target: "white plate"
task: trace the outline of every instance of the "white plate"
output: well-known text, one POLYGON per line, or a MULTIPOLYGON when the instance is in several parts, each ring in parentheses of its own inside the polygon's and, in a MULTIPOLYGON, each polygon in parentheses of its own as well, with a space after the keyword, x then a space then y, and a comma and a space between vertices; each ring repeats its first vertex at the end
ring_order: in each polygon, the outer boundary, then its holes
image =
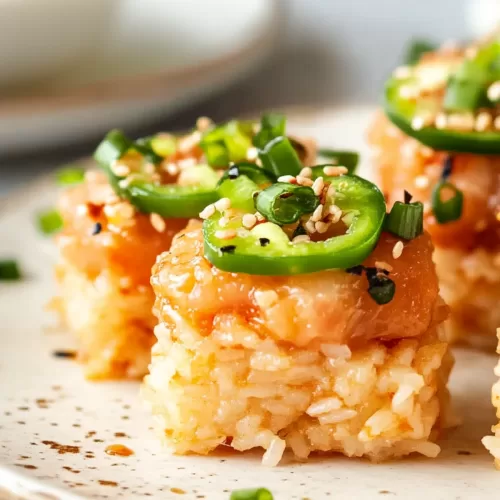
POLYGON ((191 102, 242 78, 270 53, 279 23, 278 6, 276 0, 254 0, 235 4, 233 0, 140 0, 121 0, 121 5, 114 29, 109 32, 98 53, 65 72, 54 76, 50 81, 32 88, 24 88, 13 94, 2 93, 0 97, 0 151, 4 153, 21 149, 25 151, 49 144, 61 144, 89 134, 96 137, 113 127, 137 127, 155 118, 164 116, 191 102))
MULTIPOLYGON (((335 456, 314 459, 305 464, 286 463, 272 470, 260 466, 261 453, 216 455, 208 457, 171 457, 161 450, 149 427, 150 419, 137 397, 138 383, 88 383, 83 380, 79 366, 70 361, 52 357, 53 350, 72 347, 70 337, 42 326, 51 322, 43 307, 54 291, 52 275, 53 248, 38 236, 32 225, 33 215, 37 210, 52 204, 56 193, 51 180, 46 179, 23 191, 23 196, 14 196, 0 207, 0 257, 11 255, 19 258, 27 276, 23 282, 0 285, 1 334, 0 375, 1 412, 0 421, 0 487, 30 498, 58 499, 93 498, 143 498, 228 500, 230 490, 246 487, 268 486, 279 500, 297 500, 398 498, 413 500, 496 498, 500 489, 500 473, 494 469, 491 458, 479 441, 495 420, 490 403, 490 389, 496 357, 475 351, 458 350, 456 369, 452 377, 451 388, 458 412, 464 419, 464 424, 440 441, 443 451, 436 460, 415 457, 377 465, 366 461, 335 456), (136 453, 132 456, 123 458, 106 455, 105 448, 111 444, 124 444, 136 453), (114 433, 126 433, 118 438, 114 433)), ((360 147, 362 134, 371 110, 346 109, 316 113, 302 113, 292 120, 291 129, 296 132, 317 135, 325 146, 360 147)))

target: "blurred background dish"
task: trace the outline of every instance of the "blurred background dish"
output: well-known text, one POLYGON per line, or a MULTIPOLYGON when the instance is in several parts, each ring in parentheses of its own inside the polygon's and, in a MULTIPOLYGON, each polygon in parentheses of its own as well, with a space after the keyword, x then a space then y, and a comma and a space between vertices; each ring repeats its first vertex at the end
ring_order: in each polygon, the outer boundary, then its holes
MULTIPOLYGON (((82 49, 98 41, 98 48, 91 57, 80 57, 69 67, 56 73, 48 63, 40 64, 46 73, 52 71, 51 77, 32 85, 3 90, 0 100, 0 151, 5 152, 32 150, 43 145, 60 144, 86 136, 97 137, 112 127, 137 127, 153 119, 170 113, 188 102, 192 102, 243 77, 270 52, 277 22, 276 1, 265 0, 239 3, 236 9, 233 0, 197 0, 175 1, 149 0, 119 0, 112 23, 106 23, 115 0, 67 0, 67 7, 58 16, 60 22, 66 19, 68 25, 80 25, 80 10, 84 24, 75 30, 74 37, 83 39, 82 49), (95 33, 89 31, 82 34, 87 19, 96 21, 95 33), (79 8, 71 10, 76 3, 79 8)), ((52 59, 69 54, 73 37, 63 31, 54 36, 43 35, 47 47, 53 46, 52 59), (65 46, 67 39, 69 43, 65 53, 58 47, 65 46)), ((24 66, 26 74, 34 75, 36 67, 29 62, 37 57, 38 49, 31 51, 24 66)), ((26 22, 28 30, 33 20, 19 9, 17 27, 26 22)), ((9 44, 24 48, 22 40, 17 40, 9 30, 9 44)), ((55 7, 64 0, 41 0, 40 4, 55 7)), ((25 45, 28 52, 36 43, 36 37, 30 35, 25 45)), ((0 18, 8 22, 3 13, 5 0, 0 0, 0 18)), ((7 4, 30 4, 34 2, 8 0, 7 4)), ((14 82, 17 74, 10 72, 10 81, 14 82)), ((40 23, 47 29, 50 23, 40 23)))
POLYGON ((116 0, 0 0, 0 87, 27 84, 37 78, 47 77, 82 57, 89 57, 98 47, 111 26, 116 0))

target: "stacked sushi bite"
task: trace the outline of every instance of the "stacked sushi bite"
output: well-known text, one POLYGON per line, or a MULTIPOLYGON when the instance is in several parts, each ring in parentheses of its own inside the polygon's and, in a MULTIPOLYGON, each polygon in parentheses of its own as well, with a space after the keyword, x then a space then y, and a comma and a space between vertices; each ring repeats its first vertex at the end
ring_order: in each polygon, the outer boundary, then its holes
MULTIPOLYGON (((158 320, 151 362, 142 393, 151 408, 159 435, 173 453, 208 453, 222 445, 241 450, 264 448, 263 464, 276 466, 287 448, 299 459, 306 459, 312 451, 339 452, 349 456, 365 456, 377 461, 416 452, 433 458, 440 452, 435 440, 450 415, 446 385, 453 362, 441 327, 449 312, 438 293, 438 281, 432 260, 433 247, 429 235, 423 231, 423 205, 405 194, 386 216, 385 198, 375 185, 354 175, 337 162, 304 163, 301 144, 286 136, 284 116, 267 114, 252 130, 251 145, 245 156, 256 158, 254 163, 234 161, 218 181, 218 199, 199 210, 202 221, 193 221, 173 239, 171 248, 158 256, 151 279, 156 298, 154 312, 158 320)), ((214 129, 220 154, 230 154, 231 131, 214 129)))
MULTIPOLYGON (((416 199, 424 203, 424 226, 429 233, 436 248, 434 256, 442 295, 451 308, 451 316, 446 328, 448 339, 488 345, 496 341, 495 333, 500 325, 500 53, 500 36, 498 32, 465 47, 447 46, 424 54, 411 65, 397 68, 386 84, 384 114, 380 114, 370 131, 369 139, 374 148, 375 164, 383 192, 387 195, 390 205, 399 199, 403 190, 411 190, 416 199)), ((500 425, 493 428, 497 437, 487 437, 483 441, 500 466, 500 425)), ((492 400, 500 418, 500 385, 493 387, 492 400)))

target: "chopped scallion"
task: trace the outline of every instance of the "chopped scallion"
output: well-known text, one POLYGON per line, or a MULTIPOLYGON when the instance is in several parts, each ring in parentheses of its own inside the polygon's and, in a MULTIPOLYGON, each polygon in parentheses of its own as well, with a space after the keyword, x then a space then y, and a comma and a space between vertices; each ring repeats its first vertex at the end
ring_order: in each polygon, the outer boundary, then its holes
POLYGON ((0 260, 0 281, 15 281, 21 279, 21 273, 18 264, 15 260, 11 259, 6 259, 4 260, 0 260))
POLYGON ((285 175, 290 175, 295 176, 299 174, 303 166, 298 156, 289 139, 283 136, 280 136, 273 139, 269 142, 261 149, 259 149, 259 157, 262 163, 263 168, 273 173, 278 177, 285 175))
POLYGON ((230 500, 273 500, 273 495, 268 489, 264 488, 256 488, 254 489, 250 489, 236 490, 231 493, 230 500))
POLYGON ((37 220, 38 226, 41 232, 46 235, 50 235, 57 232, 62 228, 63 224, 62 218, 59 212, 55 209, 51 209, 41 212, 37 216, 37 220))
POLYGON ((301 216, 313 212, 319 204, 319 198, 315 194, 312 188, 308 187, 285 183, 276 183, 261 191, 259 193, 255 201, 255 208, 268 220, 278 225, 289 224, 293 223, 299 220, 301 216))
POLYGON ((365 268, 366 275, 369 285, 368 292, 373 299, 377 304, 382 305, 389 303, 394 298, 396 286, 393 280, 388 277, 385 272, 381 271, 376 268, 365 268))
POLYGON ((253 145, 259 149, 263 149, 272 139, 285 135, 286 119, 284 115, 280 113, 266 113, 261 118, 261 127, 258 133, 253 137, 253 145))
POLYGON ((387 216, 385 222, 385 230, 403 239, 410 240, 415 238, 423 233, 423 204, 420 202, 408 203, 396 202, 387 216))
POLYGON ((355 172, 359 162, 359 155, 357 152, 349 151, 339 151, 327 148, 319 149, 318 155, 320 159, 328 160, 332 165, 337 166, 343 166, 347 168, 349 174, 353 175, 355 172))
POLYGON ((461 216, 463 208, 463 193, 450 182, 443 180, 438 183, 435 187, 432 194, 432 210, 437 222, 443 224, 458 220, 461 216))
POLYGON ((428 40, 416 39, 411 41, 409 45, 406 49, 404 59, 404 64, 413 65, 417 63, 420 59, 424 53, 432 51, 436 49, 436 45, 428 40))
POLYGON ((82 167, 74 167, 68 166, 60 169, 56 172, 56 181, 58 185, 62 186, 66 186, 78 184, 84 181, 85 171, 82 167))

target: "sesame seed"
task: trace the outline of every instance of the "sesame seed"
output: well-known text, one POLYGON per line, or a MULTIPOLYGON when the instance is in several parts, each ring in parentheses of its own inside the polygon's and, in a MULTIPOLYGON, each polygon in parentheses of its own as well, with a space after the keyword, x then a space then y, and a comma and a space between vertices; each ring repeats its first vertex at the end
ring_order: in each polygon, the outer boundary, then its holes
POLYGON ((166 224, 164 220, 159 214, 155 213, 151 213, 150 216, 150 221, 152 225, 158 232, 162 233, 164 232, 166 228, 166 224))
POLYGON ((402 85, 399 90, 399 95, 404 99, 414 99, 418 97, 419 95, 419 88, 413 85, 402 85))
POLYGON ((384 261, 376 261, 375 263, 375 267, 378 269, 382 269, 391 272, 393 269, 393 267, 389 264, 384 261))
POLYGON ((314 211, 310 218, 311 221, 315 222, 320 221, 323 217, 323 208, 324 208, 322 204, 319 204, 314 211))
POLYGON ((100 222, 96 222, 93 228, 91 233, 92 235, 96 235, 100 233, 102 230, 102 225, 100 222))
POLYGON ((446 128, 450 130, 465 131, 469 131, 474 129, 475 121, 474 117, 472 113, 465 112, 463 113, 453 113, 449 115, 446 128))
POLYGON ((79 204, 76 208, 76 214, 79 216, 85 216, 89 213, 88 206, 87 204, 79 204))
POLYGON ((262 291, 258 290, 254 292, 254 297, 257 304, 260 308, 265 309, 271 307, 276 304, 279 298, 277 293, 273 290, 262 291))
POLYGON ((491 114, 487 112, 480 112, 476 118, 475 121, 475 130, 481 132, 486 130, 490 128, 491 125, 493 120, 491 114))
POLYGON ((228 245, 220 248, 220 250, 223 254, 224 253, 234 254, 236 247, 235 245, 228 245))
POLYGON ((202 212, 200 212, 199 217, 204 220, 209 218, 214 215, 214 214, 216 210, 214 204, 210 204, 204 208, 202 212))
POLYGON ((293 176, 289 175, 284 175, 277 178, 278 182, 290 183, 291 182, 296 180, 297 179, 293 176))
POLYGON ((430 148, 426 146, 420 145, 419 153, 425 158, 430 158, 434 155, 434 151, 430 148))
POLYGON ((253 161, 257 159, 258 157, 258 152, 257 148, 253 147, 252 147, 248 149, 246 153, 246 159, 249 161, 253 161))
POLYGON ((393 76, 398 79, 404 79, 409 78, 412 74, 412 69, 408 66, 398 66, 393 72, 393 76))
POLYGON ((179 160, 177 164, 180 169, 190 168, 195 166, 197 163, 195 159, 196 158, 188 157, 190 158, 186 158, 179 160))
POLYGON ((255 160, 255 164, 260 167, 262 167, 262 160, 261 162, 260 158, 256 158, 255 160))
POLYGON ((214 205, 216 210, 220 211, 221 212, 230 208, 231 206, 231 202, 229 198, 220 198, 214 205))
POLYGON ((215 237, 219 239, 226 240, 232 239, 236 237, 236 231, 232 229, 228 229, 224 230, 217 230, 215 233, 215 237))
POLYGON ((213 121, 208 117, 204 116, 197 118, 196 126, 198 130, 202 132, 206 131, 213 126, 213 121))
POLYGON ((392 251, 392 255, 394 259, 399 259, 397 258, 401 257, 404 247, 404 245, 402 241, 398 241, 394 246, 392 251))
POLYGON ((156 170, 155 165, 151 163, 148 163, 143 166, 143 168, 145 173, 149 175, 151 175, 155 174, 156 170))
POLYGON ((308 220, 304 225, 304 227, 309 234, 312 234, 316 232, 315 224, 314 221, 310 220, 308 220))
POLYGON ((496 81, 488 87, 487 92, 488 99, 493 102, 500 100, 500 81, 496 81))
POLYGON ((256 224, 257 223, 257 219, 255 215, 253 214, 247 213, 243 215, 242 220, 242 224, 245 228, 249 229, 253 228, 256 224))
POLYGON ((164 169, 169 174, 173 176, 177 175, 179 173, 180 169, 178 165, 174 163, 167 163, 164 169))
POLYGON ((178 150, 182 153, 187 153, 200 142, 201 138, 201 132, 197 130, 181 139, 178 144, 178 150))
POLYGON ((124 177, 130 174, 130 169, 127 165, 115 161, 111 166, 111 170, 112 170, 114 174, 120 177, 124 177))
POLYGON ((226 217, 224 216, 219 219, 218 224, 221 227, 226 227, 229 223, 229 219, 226 217))
POLYGON ((420 189, 424 189, 428 187, 430 182, 428 177, 425 175, 420 175, 416 177, 414 183, 416 187, 420 189))
POLYGON ((309 242, 311 241, 309 236, 307 235, 299 235, 295 237, 294 237, 292 241, 293 244, 305 242, 309 242))
POLYGON ((445 129, 447 125, 447 115, 444 113, 439 113, 436 117, 435 121, 435 125, 437 129, 445 129))
POLYGON ((310 179, 309 178, 298 175, 296 178, 297 184, 299 185, 311 187, 313 185, 313 181, 310 179))
POLYGON ((314 182, 312 186, 312 188, 314 192, 317 196, 320 196, 324 188, 324 182, 323 177, 318 177, 314 182))
POLYGON ((433 114, 429 113, 424 113, 426 114, 421 114, 417 115, 412 119, 411 126, 414 130, 420 130, 425 127, 432 125, 434 122, 435 117, 433 114))
POLYGON ((263 237, 259 238, 260 247, 264 247, 267 246, 270 242, 270 240, 268 238, 263 237))
POLYGON ((312 169, 309 167, 304 167, 300 172, 300 174, 299 175, 303 177, 311 178, 312 174, 312 169))
POLYGON ((262 222, 266 221, 266 219, 261 213, 257 212, 254 214, 258 222, 262 222))
POLYGON ((328 167, 324 167, 323 171, 325 175, 330 176, 340 176, 348 173, 348 169, 344 166, 326 166, 328 167))
POLYGON ((119 223, 134 217, 135 211, 134 207, 128 203, 124 202, 111 205, 105 205, 103 211, 106 216, 111 222, 120 224, 119 223))
POLYGON ((342 216, 342 211, 338 206, 333 204, 329 206, 328 211, 331 216, 331 221, 332 223, 336 223, 339 221, 342 216))
POLYGON ((326 222, 319 221, 315 223, 315 228, 318 233, 322 234, 326 232, 330 226, 330 223, 326 222))

